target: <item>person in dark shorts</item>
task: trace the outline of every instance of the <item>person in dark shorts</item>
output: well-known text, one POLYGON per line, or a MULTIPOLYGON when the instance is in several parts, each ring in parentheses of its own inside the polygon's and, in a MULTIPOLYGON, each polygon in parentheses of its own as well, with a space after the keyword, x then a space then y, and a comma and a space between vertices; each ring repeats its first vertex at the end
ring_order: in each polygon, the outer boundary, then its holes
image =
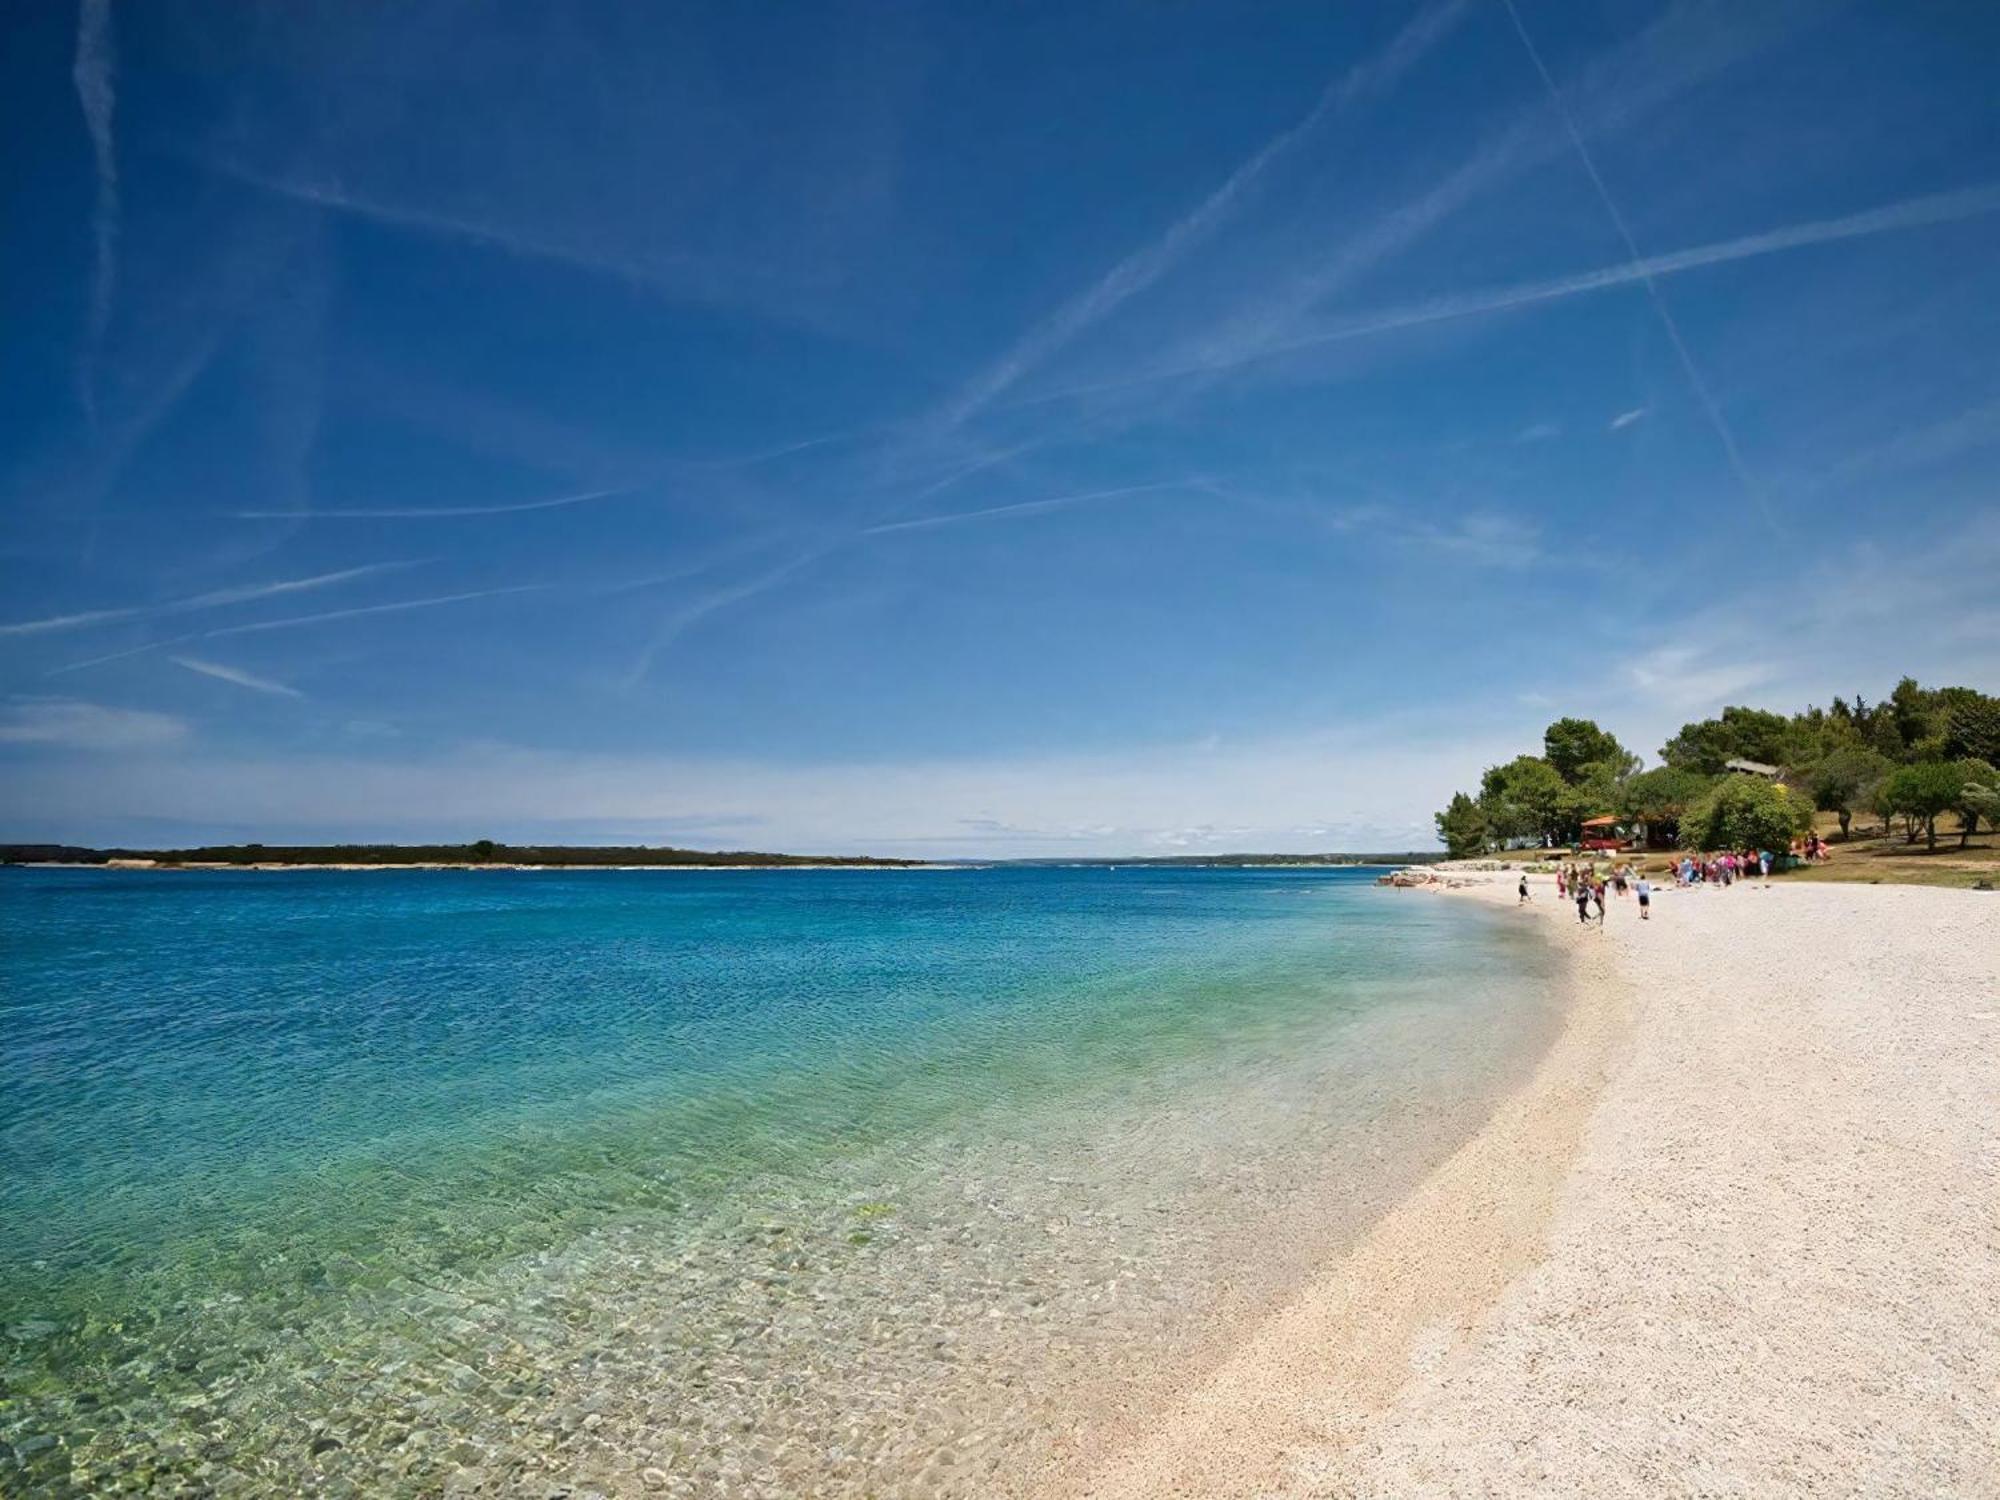
POLYGON ((1526 876, 1524 872, 1520 878, 1518 888, 1518 904, 1526 904, 1531 900, 1526 876))
POLYGON ((1650 895, 1651 887, 1650 883, 1644 876, 1640 876, 1636 882, 1635 887, 1640 916, 1642 920, 1649 920, 1650 914, 1650 895))
POLYGON ((1580 879, 1574 882, 1575 897, 1579 921, 1587 925, 1591 921, 1590 914, 1591 891, 1588 883, 1580 879))

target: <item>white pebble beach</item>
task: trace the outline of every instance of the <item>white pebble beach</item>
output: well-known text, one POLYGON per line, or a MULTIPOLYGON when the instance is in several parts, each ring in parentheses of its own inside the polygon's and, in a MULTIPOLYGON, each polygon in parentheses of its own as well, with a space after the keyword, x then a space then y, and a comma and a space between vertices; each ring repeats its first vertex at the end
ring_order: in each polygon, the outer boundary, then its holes
MULTIPOLYGON (((1573 955, 1569 1020, 1532 1079, 1410 1197, 1168 1409, 1135 1421, 1133 1441, 1071 1489, 1088 1496, 2000 1496, 2000 894, 1912 887, 1741 882, 1729 890, 1661 891, 1645 924, 1632 898, 1611 898, 1605 925, 1584 927, 1543 875, 1521 917, 1573 955)), ((1515 872, 1468 875, 1458 889, 1385 892, 1385 899, 1517 901, 1515 872)))

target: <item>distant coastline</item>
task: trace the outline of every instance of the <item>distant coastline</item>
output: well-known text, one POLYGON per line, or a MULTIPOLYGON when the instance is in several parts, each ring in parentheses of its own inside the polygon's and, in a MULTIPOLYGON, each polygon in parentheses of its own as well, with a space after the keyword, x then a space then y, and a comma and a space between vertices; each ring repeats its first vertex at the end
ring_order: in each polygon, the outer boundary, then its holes
POLYGON ((516 846, 484 842, 462 845, 203 846, 177 849, 98 848, 49 844, 0 844, 0 865, 175 871, 232 870, 273 871, 475 870, 484 871, 584 870, 901 869, 939 870, 1007 866, 1071 868, 1152 867, 1201 868, 1360 868, 1401 867, 1444 859, 1444 852, 1281 854, 1277 853, 1159 856, 1110 856, 1086 859, 920 860, 865 856, 798 855, 752 851, 719 852, 644 846, 516 846))
POLYGON ((303 869, 357 871, 389 869, 474 870, 585 869, 922 868, 929 862, 859 856, 799 855, 744 851, 704 851, 667 847, 625 846, 519 846, 480 841, 461 845, 358 845, 287 846, 254 844, 167 849, 99 848, 60 845, 0 844, 0 864, 170 870, 276 870, 303 869))

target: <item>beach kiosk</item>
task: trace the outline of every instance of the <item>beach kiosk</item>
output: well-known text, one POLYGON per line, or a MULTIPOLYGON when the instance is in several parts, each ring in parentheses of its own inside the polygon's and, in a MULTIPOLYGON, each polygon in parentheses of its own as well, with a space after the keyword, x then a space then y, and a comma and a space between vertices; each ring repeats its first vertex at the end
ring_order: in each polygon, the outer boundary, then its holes
POLYGON ((1589 851, 1607 851, 1620 849, 1624 842, 1619 827, 1619 820, 1610 814, 1586 820, 1581 825, 1580 848, 1589 851))

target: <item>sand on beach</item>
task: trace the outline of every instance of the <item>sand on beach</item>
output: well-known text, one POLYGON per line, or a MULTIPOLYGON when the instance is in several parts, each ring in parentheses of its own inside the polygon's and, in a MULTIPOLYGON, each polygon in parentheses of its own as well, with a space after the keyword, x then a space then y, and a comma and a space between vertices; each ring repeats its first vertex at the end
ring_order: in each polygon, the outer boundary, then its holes
MULTIPOLYGON (((2000 1496, 2000 896, 1909 887, 1740 883, 1730 890, 1663 891, 1643 926, 1632 899, 1612 900, 1604 928, 1580 926, 1547 877, 1530 878, 1536 901, 1519 914, 1572 953, 1575 993, 1565 1027, 1535 1074, 1463 1148, 1194 1389, 1134 1425, 1135 1439, 1067 1491, 1101 1500, 1159 1496, 1664 1495, 2000 1496)), ((1476 877, 1464 891, 1385 893, 1385 899, 1516 899, 1512 872, 1476 877)))

